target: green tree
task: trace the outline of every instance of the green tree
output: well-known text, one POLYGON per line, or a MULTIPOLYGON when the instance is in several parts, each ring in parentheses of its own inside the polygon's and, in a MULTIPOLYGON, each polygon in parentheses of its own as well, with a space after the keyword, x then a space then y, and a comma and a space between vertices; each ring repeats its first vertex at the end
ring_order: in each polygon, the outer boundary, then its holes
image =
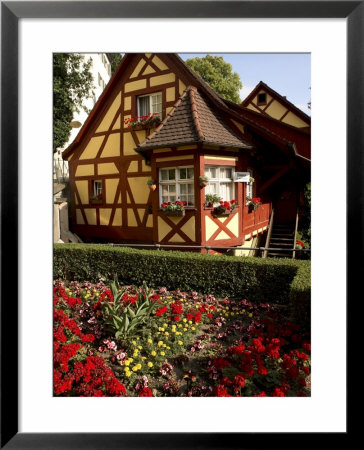
POLYGON ((111 65, 111 71, 112 75, 114 74, 122 59, 123 58, 123 54, 121 53, 106 53, 111 65))
POLYGON ((85 61, 84 56, 80 54, 64 53, 54 53, 53 58, 53 153, 59 147, 63 147, 69 138, 71 129, 70 123, 72 120, 74 112, 78 112, 82 109, 89 112, 83 104, 83 100, 92 97, 93 81, 93 77, 89 70, 91 65, 91 60, 85 61))
POLYGON ((241 103, 239 92, 242 88, 242 83, 238 74, 232 71, 232 66, 223 59, 223 57, 208 55, 202 58, 198 57, 192 58, 186 60, 187 65, 193 70, 219 94, 225 99, 237 103, 241 103))

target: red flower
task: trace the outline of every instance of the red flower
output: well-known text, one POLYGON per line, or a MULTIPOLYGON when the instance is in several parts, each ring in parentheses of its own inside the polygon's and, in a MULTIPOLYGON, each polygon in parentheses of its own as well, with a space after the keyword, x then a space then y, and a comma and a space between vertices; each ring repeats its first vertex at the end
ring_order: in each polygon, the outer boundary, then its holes
POLYGON ((180 321, 180 317, 178 316, 174 316, 173 319, 175 322, 179 322, 180 321))
POLYGON ((279 388, 275 388, 272 394, 273 397, 284 397, 285 395, 283 391, 279 388))
POLYGON ((220 357, 219 358, 215 358, 213 361, 213 365, 218 369, 222 369, 222 368, 230 366, 230 363, 226 360, 220 357))
POLYGON ((213 390, 213 394, 218 397, 227 397, 231 395, 228 395, 226 388, 222 385, 218 384, 220 385, 216 385, 213 390))
POLYGON ((150 388, 146 387, 142 387, 138 392, 138 396, 141 397, 153 397, 153 394, 150 388))
POLYGON ((243 375, 239 374, 234 377, 234 383, 238 386, 242 388, 245 386, 245 377, 244 379, 243 375))
POLYGON ((157 310, 155 314, 158 316, 161 316, 168 311, 168 308, 166 306, 162 306, 164 307, 161 307, 157 310))

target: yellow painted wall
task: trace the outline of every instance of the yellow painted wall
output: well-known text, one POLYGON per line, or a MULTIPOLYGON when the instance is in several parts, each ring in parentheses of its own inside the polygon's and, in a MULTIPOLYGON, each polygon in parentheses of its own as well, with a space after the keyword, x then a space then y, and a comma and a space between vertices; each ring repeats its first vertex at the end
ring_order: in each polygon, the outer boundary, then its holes
POLYGON ((125 94, 126 93, 127 93, 137 90, 145 89, 146 87, 146 79, 143 79, 135 81, 126 83, 124 87, 125 94))
POLYGON ((291 112, 290 112, 283 118, 282 122, 283 122, 288 124, 299 128, 306 127, 309 125, 291 112))
POLYGON ((76 220, 77 224, 82 225, 86 224, 85 223, 81 212, 80 209, 76 209, 76 220))
POLYGON ((205 216, 205 226, 206 240, 207 242, 219 227, 218 226, 209 216, 205 216))
POLYGON ((155 73, 155 72, 154 68, 149 65, 145 68, 145 69, 142 74, 144 76, 150 74, 155 73))
POLYGON ((104 138, 104 136, 99 136, 95 137, 92 137, 80 156, 79 160, 87 159, 91 159, 95 158, 103 142, 104 138))
POLYGON ((136 66, 134 70, 130 76, 130 78, 134 78, 140 75, 140 73, 146 62, 142 57, 136 66))
POLYGON ((122 224, 122 212, 121 208, 117 208, 115 212, 115 213, 112 225, 115 226, 121 226, 122 224))
POLYGON ((130 208, 127 209, 128 226, 130 226, 134 227, 138 226, 138 223, 135 216, 134 210, 130 208))
POLYGON ((149 189, 147 185, 147 181, 150 177, 128 177, 128 179, 129 185, 133 193, 134 201, 137 203, 141 203, 146 204, 148 200, 149 193, 149 189))
POLYGON ((193 216, 182 226, 181 230, 192 240, 195 241, 196 239, 196 233, 195 220, 195 216, 193 216))
POLYGON ((286 113, 287 109, 287 108, 283 106, 283 105, 276 101, 273 101, 271 105, 265 110, 266 113, 272 117, 278 120, 286 113))
POLYGON ((110 218, 112 209, 110 208, 104 209, 106 208, 100 208, 99 212, 100 218, 100 225, 109 225, 110 218))
POLYGON ((114 134, 110 134, 108 138, 104 148, 101 154, 101 158, 106 157, 120 156, 120 137, 119 133, 112 133, 114 134))
POLYGON ((96 215, 96 209, 92 208, 94 209, 89 208, 85 208, 84 212, 85 212, 88 225, 95 225, 97 224, 96 215))
POLYGON ((77 166, 75 175, 76 177, 85 176, 93 176, 94 174, 94 165, 92 164, 83 164, 77 166))
POLYGON ((175 75, 174 73, 170 73, 168 74, 152 77, 150 79, 150 86, 152 87, 167 83, 171 83, 175 81, 175 75))
POLYGON ((117 94, 112 104, 106 113, 99 126, 96 131, 97 132, 104 132, 108 130, 117 112, 120 107, 121 103, 121 93, 117 94))
POLYGON ((161 241, 171 230, 171 228, 159 215, 158 220, 158 240, 161 241))
POLYGON ((164 70, 168 70, 168 66, 157 56, 155 55, 152 60, 152 61, 159 69, 163 71, 164 70))
POLYGON ((118 184, 119 184, 119 179, 117 178, 113 178, 115 179, 106 179, 105 181, 106 199, 106 203, 114 203, 115 196, 118 184))
POLYGON ((98 164, 98 174, 101 175, 114 174, 118 174, 119 172, 114 162, 110 163, 106 163, 98 164))
POLYGON ((228 223, 227 227, 237 238, 239 235, 239 217, 238 213, 235 213, 233 217, 229 223, 228 223))
POLYGON ((80 198, 82 204, 86 204, 89 203, 88 183, 88 180, 79 180, 75 181, 76 188, 79 194, 80 198))

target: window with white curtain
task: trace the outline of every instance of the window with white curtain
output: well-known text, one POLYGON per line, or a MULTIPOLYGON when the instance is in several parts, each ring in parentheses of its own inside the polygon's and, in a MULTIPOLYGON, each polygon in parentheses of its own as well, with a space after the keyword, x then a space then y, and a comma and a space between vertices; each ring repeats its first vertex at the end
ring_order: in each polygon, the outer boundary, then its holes
POLYGON ((187 206, 191 207, 195 206, 194 183, 194 167, 175 167, 173 168, 161 168, 159 172, 160 203, 175 202, 176 200, 187 203, 187 206))
POLYGON ((234 168, 230 166, 205 166, 205 174, 209 179, 208 185, 205 189, 205 194, 216 194, 221 197, 223 201, 229 201, 235 199, 235 192, 233 179, 234 173, 234 168))
POLYGON ((161 92, 155 93, 137 97, 138 116, 143 116, 151 114, 157 113, 161 120, 162 118, 162 94, 161 92))
POLYGON ((102 190, 102 181, 100 180, 94 180, 93 183, 93 188, 94 194, 95 196, 99 195, 103 193, 102 190))

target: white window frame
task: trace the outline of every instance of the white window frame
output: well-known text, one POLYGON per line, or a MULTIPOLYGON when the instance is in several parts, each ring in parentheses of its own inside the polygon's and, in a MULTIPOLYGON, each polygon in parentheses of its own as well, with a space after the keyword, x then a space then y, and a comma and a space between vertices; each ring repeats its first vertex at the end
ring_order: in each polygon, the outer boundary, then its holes
MULTIPOLYGON (((225 166, 221 165, 217 166, 208 164, 204 168, 214 168, 216 171, 216 178, 209 178, 209 184, 214 184, 216 187, 216 194, 221 197, 223 201, 230 201, 236 199, 235 197, 236 193, 234 179, 235 167, 228 165, 225 166), (220 185, 222 183, 227 183, 231 184, 232 198, 226 198, 221 194, 221 190, 220 185), (231 178, 221 177, 219 172, 223 169, 231 169, 231 178)), ((205 169, 205 173, 208 177, 208 175, 205 169)), ((205 190, 206 193, 209 190, 205 190)))
MULTIPOLYGON (((253 190, 253 186, 254 182, 249 182, 247 183, 246 184, 246 197, 248 197, 253 198, 254 196, 253 190)), ((253 172, 252 170, 248 168, 247 171, 250 175, 250 178, 253 178, 253 172)), ((248 204, 248 201, 246 201, 246 204, 248 204)))
POLYGON ((144 95, 137 96, 137 113, 138 117, 139 117, 146 114, 141 114, 139 102, 139 99, 142 98, 149 97, 149 109, 148 113, 153 114, 157 112, 160 118, 161 119, 162 119, 162 115, 163 103, 162 105, 163 100, 162 96, 162 92, 161 91, 159 92, 155 92, 144 95), (156 96, 154 95, 160 95, 161 97, 160 105, 160 111, 158 111, 154 110, 152 100, 152 96, 156 96))
POLYGON ((165 167, 159 168, 159 183, 160 187, 159 192, 159 196, 160 204, 164 203, 163 198, 162 187, 168 185, 175 185, 176 187, 175 191, 176 191, 175 195, 177 201, 181 201, 181 195, 180 189, 181 185, 193 185, 193 194, 190 194, 191 196, 193 195, 193 205, 187 203, 186 208, 196 208, 195 190, 194 181, 194 175, 192 178, 180 179, 180 173, 181 169, 192 169, 194 174, 194 167, 192 166, 176 166, 174 167, 165 167), (175 170, 175 180, 162 180, 162 170, 175 170))
POLYGON ((103 194, 103 185, 102 180, 94 180, 93 183, 93 191, 95 196, 100 195, 98 194, 103 194))

